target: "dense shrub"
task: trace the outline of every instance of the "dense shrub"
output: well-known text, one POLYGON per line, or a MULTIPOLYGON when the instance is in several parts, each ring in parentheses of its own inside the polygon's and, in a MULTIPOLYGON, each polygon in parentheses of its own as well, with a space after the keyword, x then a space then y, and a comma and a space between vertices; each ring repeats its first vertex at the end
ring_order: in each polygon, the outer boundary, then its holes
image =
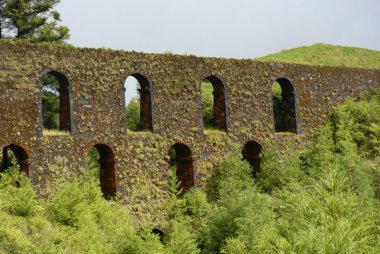
POLYGON ((306 176, 304 171, 300 170, 299 166, 300 162, 299 157, 295 148, 288 146, 280 152, 280 149, 269 139, 264 146, 266 146, 262 153, 261 166, 261 170, 257 173, 256 183, 259 188, 263 191, 270 194, 273 191, 280 189, 291 182, 299 182, 303 180, 306 176))
POLYGON ((373 202, 368 203, 363 200, 350 185, 349 176, 335 165, 324 169, 317 178, 313 179, 312 184, 307 187, 298 185, 283 191, 281 197, 282 203, 277 224, 277 228, 281 237, 275 243, 273 247, 277 252, 292 253, 377 253, 380 247, 375 221, 376 209, 373 202))
MULTIPOLYGON (((186 201, 183 197, 183 194, 176 176, 176 171, 175 167, 171 167, 169 177, 168 192, 169 196, 165 203, 165 208, 168 218, 164 226, 165 235, 163 240, 164 242, 166 253, 174 254, 178 253, 189 254, 195 254, 199 253, 199 251, 195 233, 191 229, 191 217, 187 214, 186 201)), ((190 200, 191 198, 187 199, 190 200)))
POLYGON ((103 198, 99 188, 99 184, 93 176, 92 172, 85 173, 73 181, 67 182, 62 181, 59 185, 52 189, 47 200, 37 200, 29 180, 25 175, 19 173, 19 169, 15 168, 1 175, 0 184, 0 220, 0 253, 159 253, 163 248, 158 238, 150 234, 139 235, 131 223, 126 208, 114 201, 107 201, 103 198))
POLYGON ((131 219, 126 209, 114 200, 105 201, 99 188, 98 153, 92 150, 88 159, 88 170, 73 178, 49 168, 54 179, 61 174, 62 180, 53 180, 46 199, 38 199, 28 178, 15 166, 0 175, 0 253, 181 253, 185 254, 208 253, 242 254, 269 253, 378 253, 380 248, 380 237, 378 229, 380 222, 380 199, 379 112, 380 92, 376 90, 357 101, 352 100, 334 110, 328 120, 301 153, 287 144, 287 149, 280 149, 271 141, 266 142, 262 156, 261 169, 256 178, 252 178, 250 165, 242 159, 239 149, 234 148, 217 166, 207 193, 200 189, 193 188, 183 193, 177 180, 175 167, 171 167, 168 184, 168 197, 163 205, 167 219, 161 224, 164 235, 161 243, 158 235, 152 234, 152 225, 145 225, 139 229, 131 223, 131 219))
POLYGON ((265 226, 269 226, 272 220, 273 212, 271 212, 271 204, 270 197, 264 194, 259 193, 253 183, 251 176, 251 169, 249 165, 246 161, 241 160, 240 152, 236 150, 227 156, 223 163, 218 182, 218 197, 211 209, 207 218, 207 227, 203 227, 200 234, 201 244, 203 247, 203 253, 217 253, 224 245, 225 251, 230 248, 230 239, 236 236, 240 231, 246 238, 244 239, 250 242, 245 248, 258 250, 260 239, 253 236, 265 226))
POLYGON ((335 132, 339 132, 340 127, 346 129, 352 137, 352 141, 356 144, 361 155, 367 157, 374 157, 380 155, 380 89, 376 89, 365 95, 363 95, 359 101, 349 100, 343 105, 335 110, 331 116, 330 119, 335 132), (343 123, 347 124, 347 119, 352 120, 348 126, 339 125, 343 123))
POLYGON ((35 193, 31 184, 28 178, 24 173, 20 173, 18 166, 14 166, 9 168, 6 172, 0 174, 0 209, 8 212, 13 215, 22 216, 31 216, 35 214, 38 209, 37 202, 35 199, 35 193))
POLYGON ((380 135, 375 134, 369 126, 377 126, 379 118, 375 119, 379 111, 379 101, 374 103, 373 95, 364 97, 368 100, 358 102, 350 101, 335 110, 326 124, 320 129, 315 138, 299 156, 291 149, 281 151, 274 145, 266 145, 263 155, 262 168, 254 185, 272 196, 266 196, 255 191, 247 193, 247 189, 234 195, 234 199, 221 205, 217 204, 217 208, 210 212, 209 218, 211 222, 207 228, 211 231, 215 224, 221 226, 208 236, 215 247, 204 252, 241 253, 377 253, 380 249, 378 229, 379 221, 379 203, 377 197, 379 183, 378 156, 377 144, 380 140, 380 135), (225 215, 235 210, 233 215, 229 217, 225 215), (214 244, 224 242, 223 246, 214 244), (244 199, 252 201, 244 203, 244 199))

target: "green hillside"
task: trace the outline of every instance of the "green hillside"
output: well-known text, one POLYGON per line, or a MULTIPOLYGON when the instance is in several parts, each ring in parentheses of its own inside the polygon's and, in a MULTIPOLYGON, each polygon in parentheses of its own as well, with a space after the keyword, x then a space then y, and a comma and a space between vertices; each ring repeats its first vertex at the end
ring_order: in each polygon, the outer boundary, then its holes
POLYGON ((272 54, 255 59, 261 61, 283 62, 318 65, 335 66, 354 67, 361 68, 380 69, 380 51, 352 47, 340 46, 319 43, 309 46, 300 47, 282 51, 278 53, 272 54))

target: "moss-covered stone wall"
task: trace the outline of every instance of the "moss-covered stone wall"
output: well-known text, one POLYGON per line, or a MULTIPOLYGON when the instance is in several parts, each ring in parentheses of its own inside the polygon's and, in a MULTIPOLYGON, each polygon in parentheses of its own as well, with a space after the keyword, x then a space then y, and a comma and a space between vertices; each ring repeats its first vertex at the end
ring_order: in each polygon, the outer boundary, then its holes
POLYGON ((347 96, 355 97, 360 91, 380 85, 380 70, 373 70, 314 66, 282 63, 264 63, 251 60, 212 58, 166 54, 151 54, 100 49, 93 49, 5 42, 0 43, 0 147, 15 143, 27 150, 31 178, 42 194, 53 174, 74 175, 84 163, 88 150, 96 143, 108 144, 115 154, 117 190, 121 198, 133 213, 158 221, 162 218, 162 202, 165 198, 168 163, 168 150, 176 142, 184 143, 191 149, 194 162, 195 185, 202 187, 213 173, 211 163, 228 150, 231 141, 242 146, 251 139, 261 142, 269 136, 281 142, 288 139, 302 144, 320 124, 333 107, 344 101, 347 96), (41 104, 41 78, 52 69, 65 75, 69 81, 72 125, 72 134, 64 136, 43 136, 41 104), (123 97, 125 79, 132 73, 141 73, 151 81, 153 133, 126 133, 123 97), (209 75, 215 75, 223 81, 226 99, 227 134, 213 132, 208 135, 204 134, 202 123, 200 89, 200 82, 209 75), (297 118, 297 135, 274 134, 271 85, 279 77, 285 77, 291 81, 295 89, 297 118), (55 163, 62 167, 52 167, 55 163))

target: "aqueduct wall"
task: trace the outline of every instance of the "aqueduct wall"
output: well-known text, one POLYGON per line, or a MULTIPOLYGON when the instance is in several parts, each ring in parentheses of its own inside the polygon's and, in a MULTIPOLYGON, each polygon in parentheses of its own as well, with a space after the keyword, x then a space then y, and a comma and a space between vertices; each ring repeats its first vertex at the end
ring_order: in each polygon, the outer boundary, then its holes
POLYGON ((168 150, 175 143, 186 144, 191 152, 193 181, 196 186, 202 186, 212 174, 210 161, 229 150, 228 139, 242 146, 250 140, 261 142, 269 136, 281 142, 286 139, 301 143, 320 125, 324 117, 336 105, 366 89, 380 86, 380 70, 327 67, 280 63, 266 63, 250 60, 211 58, 165 54, 151 54, 100 49, 92 49, 20 43, 0 42, 0 148, 13 144, 22 147, 28 155, 24 162, 28 166, 30 179, 42 192, 52 174, 69 175, 78 172, 79 167, 83 165, 88 151, 94 144, 106 144, 113 151, 113 161, 107 161, 115 166, 116 191, 121 194, 131 211, 138 213, 145 211, 158 218, 162 215, 156 213, 166 195, 165 189, 168 165, 168 150), (71 129, 70 135, 42 135, 41 80, 44 74, 52 70, 64 74, 69 82, 71 129), (123 88, 126 77, 137 72, 148 79, 150 84, 152 127, 153 133, 126 133, 123 88), (204 134, 202 120, 200 82, 210 75, 222 81, 225 106, 226 134, 216 133, 204 134), (296 117, 296 134, 286 135, 274 133, 271 85, 277 78, 285 78, 292 83, 294 90, 296 117), (62 167, 47 167, 55 163, 62 167))

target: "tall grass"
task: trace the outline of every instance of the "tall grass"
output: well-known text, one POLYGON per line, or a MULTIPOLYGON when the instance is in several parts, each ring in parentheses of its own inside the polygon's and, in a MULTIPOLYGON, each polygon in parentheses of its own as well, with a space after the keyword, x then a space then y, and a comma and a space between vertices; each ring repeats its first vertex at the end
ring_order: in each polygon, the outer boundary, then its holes
POLYGON ((364 49, 362 48, 349 47, 332 45, 319 43, 314 45, 284 50, 278 53, 272 54, 255 59, 259 61, 272 62, 284 62, 305 64, 318 65, 333 66, 354 67, 359 68, 380 69, 380 51, 364 49))

